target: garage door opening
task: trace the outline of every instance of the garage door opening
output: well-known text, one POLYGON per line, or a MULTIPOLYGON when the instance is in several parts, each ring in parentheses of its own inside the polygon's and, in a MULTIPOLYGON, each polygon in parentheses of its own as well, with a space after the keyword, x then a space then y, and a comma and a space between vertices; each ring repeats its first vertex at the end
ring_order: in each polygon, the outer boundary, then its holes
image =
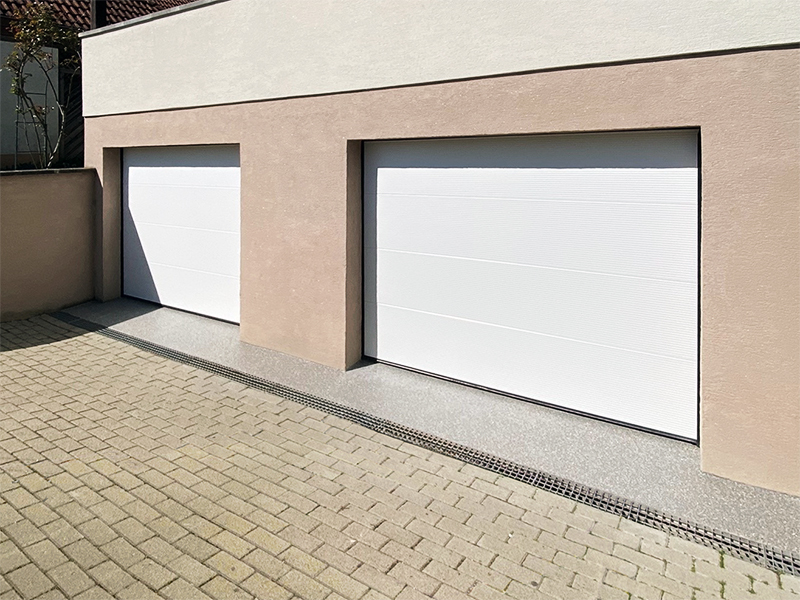
POLYGON ((123 150, 123 294, 190 312, 238 323, 240 312, 240 168, 238 146, 135 147, 123 150))
POLYGON ((364 144, 364 354, 378 360, 694 442, 698 437, 698 132, 694 130, 377 142, 364 144))

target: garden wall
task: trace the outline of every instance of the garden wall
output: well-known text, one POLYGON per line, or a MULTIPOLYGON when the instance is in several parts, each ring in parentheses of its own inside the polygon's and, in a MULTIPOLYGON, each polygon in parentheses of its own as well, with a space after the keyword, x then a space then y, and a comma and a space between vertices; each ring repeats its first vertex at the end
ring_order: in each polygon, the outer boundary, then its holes
POLYGON ((94 255, 97 175, 94 169, 68 169, 52 171, 17 171, 0 173, 0 320, 9 321, 51 311, 92 299, 94 295, 94 255))

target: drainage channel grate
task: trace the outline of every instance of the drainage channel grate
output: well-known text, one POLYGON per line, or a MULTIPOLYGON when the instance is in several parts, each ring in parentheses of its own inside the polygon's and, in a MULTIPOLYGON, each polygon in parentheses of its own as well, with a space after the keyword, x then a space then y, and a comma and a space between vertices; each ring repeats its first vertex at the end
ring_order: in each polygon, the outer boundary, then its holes
POLYGON ((525 466, 515 462, 395 423, 320 397, 305 393, 277 383, 128 335, 62 312, 58 312, 51 315, 66 323, 95 332, 157 355, 197 368, 347 420, 361 425, 369 429, 533 486, 538 488, 689 541, 697 543, 782 573, 800 576, 800 556, 784 552, 763 544, 694 523, 593 488, 525 466))

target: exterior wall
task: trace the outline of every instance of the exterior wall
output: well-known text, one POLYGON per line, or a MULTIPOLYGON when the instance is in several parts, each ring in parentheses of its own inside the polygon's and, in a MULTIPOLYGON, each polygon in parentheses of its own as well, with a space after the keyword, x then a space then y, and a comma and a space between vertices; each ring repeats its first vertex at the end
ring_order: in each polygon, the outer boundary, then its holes
POLYGON ((140 19, 138 24, 113 26, 83 34, 84 115, 91 116, 188 107, 386 87, 546 69, 800 42, 800 15, 795 0, 670 0, 666 2, 631 0, 343 0, 227 0, 171 13, 167 18, 140 19))
POLYGON ((701 447, 703 466, 709 472, 788 493, 800 494, 800 110, 800 50, 793 48, 556 71, 318 97, 93 118, 87 119, 87 165, 97 167, 104 182, 101 297, 109 298, 119 294, 119 151, 126 146, 240 143, 242 206, 241 336, 242 340, 343 369, 360 357, 361 321, 361 260, 359 140, 697 127, 701 133, 702 178, 701 319, 701 447))
POLYGON ((94 242, 96 173, 92 168, 57 172, 40 172, 22 171, 0 174, 0 320, 7 321, 51 311, 92 299, 94 295, 94 242))

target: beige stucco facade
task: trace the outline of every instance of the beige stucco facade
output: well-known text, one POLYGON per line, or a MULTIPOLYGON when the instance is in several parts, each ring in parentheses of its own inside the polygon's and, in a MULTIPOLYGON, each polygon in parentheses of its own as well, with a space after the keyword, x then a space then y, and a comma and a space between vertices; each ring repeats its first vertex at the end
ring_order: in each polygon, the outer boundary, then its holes
POLYGON ((800 76, 800 49, 778 48, 696 57, 570 69, 380 90, 87 118, 86 124, 86 162, 98 170, 103 185, 96 295, 103 300, 120 295, 120 147, 199 144, 239 144, 241 164, 241 337, 244 341, 343 369, 361 358, 361 191, 360 144, 362 140, 684 128, 699 128, 701 144, 701 290, 700 391, 702 467, 708 472, 783 492, 800 494, 800 76))
POLYGON ((97 174, 91 168, 58 172, 14 172, 0 174, 0 320, 7 321, 51 311, 92 299, 94 295, 94 254, 97 174))

